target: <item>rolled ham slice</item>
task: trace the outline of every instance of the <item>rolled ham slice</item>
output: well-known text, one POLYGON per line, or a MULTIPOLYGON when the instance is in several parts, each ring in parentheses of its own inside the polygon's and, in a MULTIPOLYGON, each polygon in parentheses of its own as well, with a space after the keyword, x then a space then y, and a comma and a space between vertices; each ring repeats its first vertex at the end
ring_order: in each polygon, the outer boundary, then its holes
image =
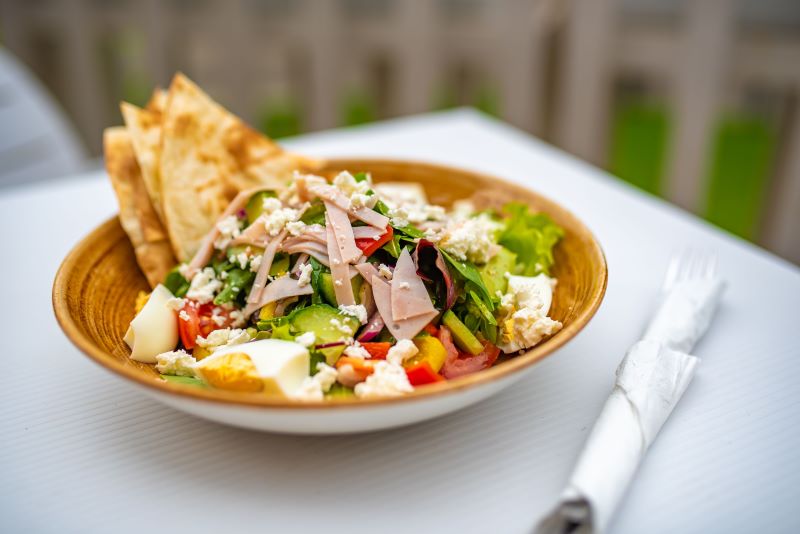
POLYGON ((365 262, 354 265, 355 268, 364 279, 365 281, 371 285, 373 276, 379 276, 378 270, 373 264, 366 262, 365 262))
POLYGON ((338 247, 340 256, 345 263, 354 263, 362 254, 361 250, 356 246, 353 230, 347 212, 329 201, 325 201, 326 213, 329 227, 332 224, 336 244, 338 247))
POLYGON ((403 249, 396 264, 391 285, 391 300, 392 314, 395 320, 403 320, 436 312, 426 288, 422 280, 417 274, 415 265, 407 249, 403 249))
POLYGON ((389 330, 396 339, 411 339, 423 329, 438 313, 435 309, 431 312, 407 319, 403 320, 395 320, 392 315, 391 294, 391 285, 378 276, 373 276, 372 283, 373 298, 380 314, 386 325, 389 330))
POLYGON ((292 297, 312 294, 313 290, 310 284, 300 287, 298 284, 298 280, 293 278, 289 275, 284 275, 268 284, 262 292, 259 301, 252 303, 248 303, 243 312, 246 317, 250 315, 268 303, 292 297))
POLYGON ((306 187, 310 193, 315 195, 322 199, 336 205, 354 217, 374 227, 384 231, 389 222, 389 218, 369 208, 363 207, 356 209, 352 208, 350 200, 335 187, 328 184, 310 184, 306 187))
POLYGON ((330 267, 333 280, 335 294, 338 305, 355 305, 355 300, 349 274, 350 265, 342 260, 339 248, 334 232, 329 213, 326 213, 327 249, 328 255, 330 259, 330 267))
POLYGON ((213 254, 214 248, 214 243, 220 233, 217 224, 225 218, 235 214, 246 206, 247 202, 252 195, 263 189, 259 188, 255 188, 239 192, 233 200, 229 204, 203 239, 198 250, 188 264, 187 273, 187 279, 191 280, 195 274, 209 262, 213 254))
POLYGON ((270 240, 265 249, 262 258, 255 280, 247 299, 248 304, 253 304, 260 301, 262 292, 267 283, 270 269, 276 253, 288 232, 284 229, 275 237, 270 240))

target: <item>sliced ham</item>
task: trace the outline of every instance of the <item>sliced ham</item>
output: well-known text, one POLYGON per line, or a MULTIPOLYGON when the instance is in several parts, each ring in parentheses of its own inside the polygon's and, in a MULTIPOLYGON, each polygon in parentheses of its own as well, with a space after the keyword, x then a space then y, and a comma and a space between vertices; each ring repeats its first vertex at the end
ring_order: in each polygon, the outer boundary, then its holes
POLYGON ((339 254, 343 261, 347 263, 354 263, 362 254, 361 250, 356 246, 353 230, 347 212, 329 201, 325 201, 328 226, 332 224, 335 240, 339 250, 339 254))
POLYGON ((355 265, 355 267, 367 283, 372 284, 372 276, 379 276, 378 269, 372 264, 367 262, 363 262, 355 265))
POLYGON ((290 273, 294 275, 298 275, 302 269, 309 261, 309 255, 305 253, 301 253, 298 257, 290 273))
MULTIPOLYGON (((214 243, 220 233, 216 222, 203 239, 198 250, 188 264, 187 273, 187 279, 191 280, 194 275, 210 261, 214 251, 214 243)), ((239 192, 234 199, 230 202, 225 210, 217 219, 217 223, 230 216, 235 214, 246 206, 249 199, 253 194, 261 189, 257 188, 239 192)))
POLYGON ((367 207, 356 208, 352 208, 350 200, 337 188, 328 184, 310 184, 306 186, 310 193, 317 196, 323 200, 336 205, 354 217, 374 227, 385 231, 386 227, 389 223, 389 218, 367 207))
POLYGON ((438 313, 435 309, 431 312, 404 320, 394 320, 392 313, 391 292, 392 290, 390 284, 378 276, 373 276, 372 281, 373 298, 380 314, 388 329, 396 339, 411 339, 423 329, 438 313))
POLYGON ((260 265, 250 292, 247 299, 248 304, 253 304, 260 301, 261 295, 268 280, 269 272, 276 253, 281 245, 287 234, 286 230, 282 230, 277 236, 271 239, 265 248, 260 265))
POLYGON ((248 303, 243 312, 245 316, 248 316, 256 311, 268 303, 292 297, 312 294, 313 290, 310 284, 300 287, 297 280, 288 275, 284 275, 268 284, 262 292, 258 301, 252 303, 248 303))
POLYGON ((353 227, 352 229, 355 239, 370 239, 377 240, 387 232, 386 228, 381 229, 371 226, 361 226, 357 227, 353 227))
POLYGON ((426 288, 422 280, 417 274, 417 269, 408 251, 403 249, 396 264, 391 285, 391 300, 392 314, 395 320, 403 320, 436 312, 426 288))
POLYGON ((339 247, 337 243, 329 213, 326 213, 327 249, 328 255, 330 259, 330 266, 336 299, 339 305, 355 305, 355 299, 350 281, 350 266, 342 259, 339 247))
POLYGON ((252 224, 243 230, 239 236, 232 240, 231 245, 249 245, 261 247, 265 247, 269 239, 266 230, 263 217, 258 217, 252 224))

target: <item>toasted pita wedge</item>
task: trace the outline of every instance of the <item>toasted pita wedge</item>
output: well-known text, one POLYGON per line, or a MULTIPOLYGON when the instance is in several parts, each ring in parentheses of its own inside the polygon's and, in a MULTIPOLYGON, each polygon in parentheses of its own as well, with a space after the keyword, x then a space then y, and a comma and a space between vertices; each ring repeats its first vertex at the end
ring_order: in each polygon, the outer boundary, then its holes
POLYGON ((294 170, 314 170, 316 162, 284 152, 278 145, 250 128, 239 119, 220 106, 182 74, 177 74, 171 84, 163 117, 160 163, 161 196, 165 223, 175 254, 180 261, 188 261, 197 250, 203 238, 237 192, 253 187, 264 186, 280 189, 286 186, 294 170))
POLYGON ((131 240, 137 261, 152 288, 163 282, 168 272, 177 262, 173 254, 167 235, 152 206, 134 152, 130 135, 124 127, 115 127, 104 130, 104 147, 106 167, 119 203, 119 217, 121 224, 131 240))
POLYGON ((161 138, 161 113, 155 110, 143 109, 123 101, 120 108, 133 145, 134 152, 139 165, 144 183, 152 205, 161 221, 165 220, 163 216, 161 194, 161 186, 159 176, 159 157, 161 138))
POLYGON ((153 92, 150 99, 146 105, 146 109, 154 112, 163 113, 166 106, 168 92, 164 90, 159 87, 156 87, 153 92))

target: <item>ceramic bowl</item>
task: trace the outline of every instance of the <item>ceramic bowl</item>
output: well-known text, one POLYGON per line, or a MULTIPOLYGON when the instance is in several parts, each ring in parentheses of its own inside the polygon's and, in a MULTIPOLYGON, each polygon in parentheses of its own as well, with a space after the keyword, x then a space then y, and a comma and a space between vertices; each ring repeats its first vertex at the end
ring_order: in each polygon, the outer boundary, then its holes
POLYGON ((133 314, 137 292, 150 289, 137 266, 130 242, 116 218, 108 220, 85 237, 66 257, 57 274, 53 289, 53 306, 60 325, 72 342, 91 359, 166 405, 197 416, 226 424, 259 430, 303 434, 332 434, 368 431, 400 426, 437 417, 480 401, 504 389, 535 369, 535 364, 567 343, 586 325, 598 308, 604 296, 607 280, 607 268, 602 249, 589 230, 572 214, 554 202, 528 189, 494 177, 466 170, 419 162, 357 159, 337 159, 327 161, 325 171, 330 174, 340 170, 371 172, 375 182, 390 181, 418 182, 424 186, 432 203, 448 205, 456 200, 474 196, 480 206, 499 206, 511 200, 524 202, 552 217, 565 231, 565 236, 555 249, 555 266, 552 274, 558 280, 550 315, 564 324, 562 330, 525 353, 505 359, 489 369, 461 378, 418 388, 408 396, 376 400, 339 399, 315 403, 303 403, 254 394, 245 394, 176 384, 162 380, 152 366, 129 360, 129 351, 122 339, 133 314))

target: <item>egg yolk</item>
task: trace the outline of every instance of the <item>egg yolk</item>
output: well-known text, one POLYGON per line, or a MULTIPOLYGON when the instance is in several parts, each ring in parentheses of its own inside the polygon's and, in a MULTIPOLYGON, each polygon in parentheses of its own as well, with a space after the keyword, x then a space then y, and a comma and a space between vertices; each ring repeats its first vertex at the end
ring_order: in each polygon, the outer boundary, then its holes
POLYGON ((234 352, 210 360, 201 367, 203 377, 210 386, 222 389, 241 392, 259 392, 263 390, 263 381, 258 375, 255 365, 247 354, 240 352, 234 352))

